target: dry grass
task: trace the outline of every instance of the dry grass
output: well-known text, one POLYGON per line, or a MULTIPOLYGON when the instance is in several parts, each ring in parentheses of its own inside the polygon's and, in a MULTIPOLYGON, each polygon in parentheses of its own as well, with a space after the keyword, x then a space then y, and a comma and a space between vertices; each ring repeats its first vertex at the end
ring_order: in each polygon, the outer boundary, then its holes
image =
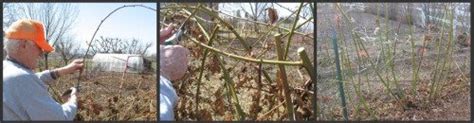
MULTIPOLYGON (((142 120, 151 121, 157 121, 157 110, 156 75, 151 73, 147 74, 126 74, 125 78, 122 80, 122 73, 100 72, 95 72, 90 74, 83 74, 85 76, 81 82, 80 91, 78 96, 79 102, 79 106, 75 121, 89 121, 112 120, 120 120, 131 121, 135 120, 144 121, 142 120), (120 84, 123 81, 124 85, 122 89, 119 88, 120 84)), ((53 84, 51 86, 50 92, 55 98, 55 94, 61 94, 76 83, 78 74, 70 74, 62 77, 53 84)))

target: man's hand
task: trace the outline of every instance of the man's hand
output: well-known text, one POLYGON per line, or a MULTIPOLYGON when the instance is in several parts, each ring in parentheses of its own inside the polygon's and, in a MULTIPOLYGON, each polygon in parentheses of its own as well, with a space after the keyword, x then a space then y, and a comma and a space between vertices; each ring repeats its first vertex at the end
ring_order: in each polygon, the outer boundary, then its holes
POLYGON ((170 24, 169 26, 165 28, 160 30, 160 44, 163 44, 165 40, 169 38, 173 35, 174 30, 175 26, 174 28, 173 24, 170 24))
POLYGON ((61 98, 64 102, 73 101, 75 102, 77 99, 77 89, 75 87, 71 87, 68 91, 72 91, 71 92, 69 95, 65 95, 61 96, 61 98))
POLYGON ((66 74, 70 74, 83 69, 84 64, 82 59, 76 59, 74 60, 69 64, 68 65, 61 68, 59 68, 57 69, 59 76, 66 75, 66 74))

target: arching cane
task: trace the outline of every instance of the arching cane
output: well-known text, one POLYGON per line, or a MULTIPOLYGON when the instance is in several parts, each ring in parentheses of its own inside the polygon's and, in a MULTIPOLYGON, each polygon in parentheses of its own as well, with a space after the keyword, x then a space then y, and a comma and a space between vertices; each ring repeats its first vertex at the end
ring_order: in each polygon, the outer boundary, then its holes
MULTIPOLYGON (((102 19, 100 23, 96 29, 90 41, 89 41, 87 49, 83 57, 82 58, 83 64, 84 62, 85 63, 86 57, 88 52, 89 52, 92 42, 94 39, 98 31, 105 20, 114 13, 119 10, 123 8, 132 7, 142 7, 156 12, 157 10, 153 8, 139 4, 135 5, 125 5, 117 8, 112 11, 103 19, 102 19)), ((75 82, 75 87, 77 90, 78 92, 80 89, 80 82, 83 71, 84 70, 81 70, 78 75, 78 78, 76 84, 75 82)), ((70 89, 61 95, 63 96, 68 95, 73 91, 70 89)), ((86 67, 85 64, 84 64, 84 68, 86 67)))

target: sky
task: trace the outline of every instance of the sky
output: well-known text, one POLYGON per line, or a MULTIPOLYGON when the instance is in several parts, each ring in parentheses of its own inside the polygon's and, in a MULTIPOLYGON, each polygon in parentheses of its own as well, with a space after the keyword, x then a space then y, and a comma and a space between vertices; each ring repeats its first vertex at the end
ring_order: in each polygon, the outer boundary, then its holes
MULTIPOLYGON (((139 40, 143 42, 152 42, 152 47, 148 51, 149 55, 150 53, 155 54, 157 50, 157 12, 145 8, 139 7, 127 7, 117 11, 108 18, 102 25, 96 35, 94 39, 98 39, 101 37, 99 36, 118 38, 130 40, 134 38, 139 40)), ((87 48, 86 40, 88 42, 92 38, 93 34, 103 18, 105 18, 109 13, 115 9, 124 5, 141 4, 152 8, 157 9, 157 3, 77 3, 79 9, 79 13, 75 24, 73 25, 71 33, 75 34, 77 40, 82 47, 87 48)))
MULTIPOLYGON (((226 4, 222 4, 220 11, 227 13, 234 14, 231 12, 244 8, 246 12, 247 10, 249 13, 251 9, 249 5, 251 5, 248 3, 224 3, 226 4), (226 9, 221 9, 224 8, 226 9)), ((281 16, 287 16, 291 14, 292 13, 285 9, 284 9, 279 6, 275 4, 276 5, 273 5, 278 12, 281 16)), ((296 10, 300 3, 279 3, 279 4, 284 6, 292 10, 296 10)), ((242 12, 241 15, 244 15, 242 12)), ((254 5, 253 3, 250 4, 254 5)), ((270 4, 269 6, 271 6, 270 4)))
MULTIPOLYGON (((219 11, 232 15, 235 15, 236 12, 234 11, 240 10, 241 17, 245 15, 244 11, 245 11, 246 11, 250 13, 251 10, 250 5, 254 6, 254 3, 225 3, 220 5, 219 11), (240 9, 244 9, 245 10, 243 11, 240 9)), ((274 9, 276 9, 276 10, 279 15, 279 17, 286 17, 293 13, 292 12, 287 10, 286 8, 296 12, 296 11, 301 3, 294 3, 296 2, 288 3, 284 3, 281 2, 277 3, 285 7, 283 8, 276 4, 273 5, 274 9)), ((309 25, 308 29, 311 30, 313 30, 313 25, 312 23, 308 23, 303 27, 306 27, 306 25, 309 25)), ((300 18, 298 22, 299 23, 303 23, 305 20, 301 18, 300 18)), ((304 18, 306 18, 306 19, 310 18, 310 16, 304 18)), ((270 3, 268 6, 272 6, 270 3)), ((310 6, 305 6, 308 7, 310 6)))

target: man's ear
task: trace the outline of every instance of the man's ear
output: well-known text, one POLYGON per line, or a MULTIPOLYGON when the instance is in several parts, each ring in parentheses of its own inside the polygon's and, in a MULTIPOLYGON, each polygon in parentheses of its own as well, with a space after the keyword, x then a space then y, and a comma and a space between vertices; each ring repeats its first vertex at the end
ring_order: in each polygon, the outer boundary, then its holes
POLYGON ((35 43, 33 41, 29 41, 27 40, 22 43, 24 46, 24 48, 36 48, 37 47, 35 43))
POLYGON ((20 41, 19 48, 23 48, 23 49, 27 48, 27 44, 26 46, 27 42, 28 41, 20 41))

